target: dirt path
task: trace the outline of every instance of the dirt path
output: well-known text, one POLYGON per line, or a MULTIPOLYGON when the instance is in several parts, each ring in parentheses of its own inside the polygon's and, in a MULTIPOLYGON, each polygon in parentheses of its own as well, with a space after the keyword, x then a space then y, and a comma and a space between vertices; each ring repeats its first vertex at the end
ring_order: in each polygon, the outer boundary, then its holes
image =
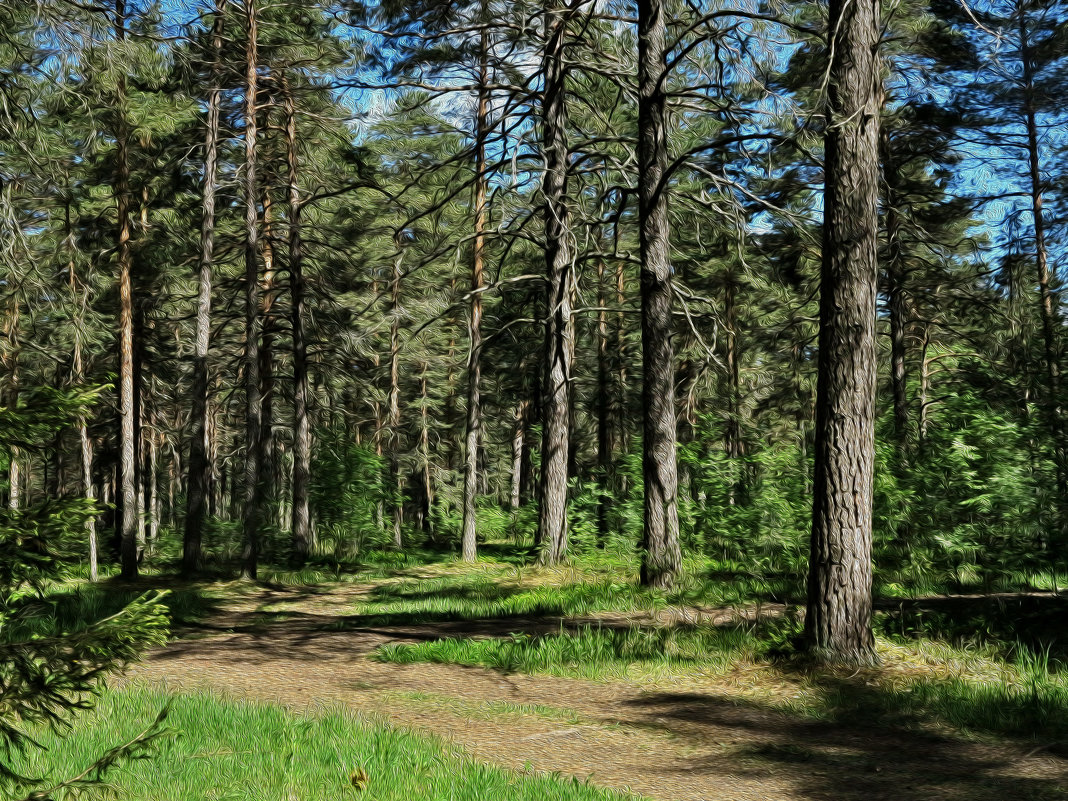
POLYGON ((537 676, 503 675, 485 669, 455 666, 382 664, 366 658, 378 645, 476 633, 490 635, 522 630, 557 630, 561 620, 475 621, 323 630, 352 607, 352 589, 264 591, 206 621, 206 626, 158 651, 131 672, 132 677, 184 688, 205 687, 244 697, 281 702, 299 710, 337 703, 396 725, 436 733, 456 742, 475 758, 520 770, 555 772, 669 801, 789 801, 805 799, 924 801, 1014 801, 1068 799, 1068 759, 1011 747, 968 743, 894 727, 869 728, 803 721, 745 703, 745 675, 649 689, 630 682, 593 682, 537 676), (253 610, 278 602, 287 602, 287 619, 265 623, 253 610))

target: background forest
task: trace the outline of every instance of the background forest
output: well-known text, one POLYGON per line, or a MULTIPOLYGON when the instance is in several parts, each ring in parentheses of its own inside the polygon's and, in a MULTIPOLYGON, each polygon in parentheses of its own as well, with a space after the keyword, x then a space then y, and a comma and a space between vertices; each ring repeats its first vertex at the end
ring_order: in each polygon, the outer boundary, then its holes
MULTIPOLYGON (((0 383, 3 495, 0 542, 26 570, 0 576, 6 599, 0 621, 22 619, 27 581, 45 594, 45 577, 256 576, 305 567, 340 577, 393 548, 412 560, 517 553, 526 564, 615 558, 644 586, 698 599, 715 582, 718 603, 779 602, 817 609, 821 588, 855 580, 841 604, 861 629, 805 636, 830 661, 871 662, 870 606, 934 595, 1057 591, 1068 573, 1068 436, 1064 422, 1062 269, 1068 240, 1068 8, 1061 0, 898 0, 853 13, 849 4, 580 0, 378 3, 265 0, 190 2, 0 2, 0 383), (823 575, 813 566, 823 549, 872 578, 823 575), (860 412, 820 412, 824 380, 860 412), (833 522, 836 496, 858 515, 856 526, 833 522), (871 158, 850 156, 854 120, 871 158), (871 421, 863 420, 864 382, 875 388, 871 421), (839 468, 854 487, 832 487, 839 468)), ((110 670, 161 639, 160 600, 144 597, 127 610, 130 640, 101 670, 110 670)), ((123 639, 105 626, 92 648, 123 639)), ((90 687, 96 674, 75 680, 70 694, 90 687)))

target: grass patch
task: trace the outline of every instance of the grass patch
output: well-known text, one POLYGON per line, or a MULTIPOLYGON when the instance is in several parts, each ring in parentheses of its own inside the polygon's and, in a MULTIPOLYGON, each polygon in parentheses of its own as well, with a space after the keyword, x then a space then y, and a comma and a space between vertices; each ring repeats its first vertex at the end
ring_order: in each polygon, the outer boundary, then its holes
POLYGON ((504 672, 540 673, 549 675, 599 680, 625 678, 671 678, 699 671, 717 673, 728 671, 736 662, 757 660, 780 640, 786 627, 776 620, 775 636, 768 631, 761 635, 752 627, 640 627, 611 628, 583 626, 576 630, 541 636, 514 633, 508 639, 469 639, 451 638, 416 644, 390 644, 377 649, 373 658, 383 661, 407 664, 425 662, 482 666, 504 672))
POLYGON ((63 739, 46 730, 37 733, 48 752, 35 751, 15 761, 16 769, 57 780, 81 769, 110 747, 138 732, 167 703, 172 707, 168 722, 178 735, 162 743, 157 757, 125 766, 110 776, 118 797, 133 801, 310 801, 365 798, 377 801, 516 799, 520 801, 554 799, 561 801, 618 801, 635 796, 550 777, 521 775, 468 760, 441 740, 375 725, 340 710, 300 716, 278 706, 230 700, 204 693, 173 695, 136 685, 104 693, 95 712, 80 717, 63 739), (351 777, 359 771, 367 777, 356 788, 351 777))

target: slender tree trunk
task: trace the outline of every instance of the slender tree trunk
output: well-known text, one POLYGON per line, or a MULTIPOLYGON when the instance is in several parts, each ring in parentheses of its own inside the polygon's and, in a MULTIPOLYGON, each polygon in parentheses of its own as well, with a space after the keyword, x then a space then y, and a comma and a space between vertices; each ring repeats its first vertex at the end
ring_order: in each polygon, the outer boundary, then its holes
POLYGON ((871 620, 871 558, 876 362, 875 342, 878 218, 880 68, 877 59, 880 14, 878 0, 830 0, 829 30, 834 31, 829 72, 825 156, 825 183, 813 510, 805 638, 809 651, 821 661, 868 664, 875 660, 871 620))
POLYGON ((738 316, 738 281, 733 273, 729 273, 725 284, 726 363, 729 411, 727 429, 727 454, 733 461, 734 479, 731 487, 729 501, 732 505, 742 502, 746 492, 746 470, 740 459, 746 454, 742 430, 740 370, 740 348, 738 338, 739 329, 738 316))
POLYGON ((423 362, 420 369, 420 452, 421 466, 420 471, 422 487, 419 509, 420 521, 420 528, 433 537, 432 513, 434 496, 434 489, 430 461, 428 403, 428 393, 427 378, 428 362, 423 362))
POLYGON ((510 508, 513 514, 517 513, 520 507, 522 488, 524 445, 526 438, 527 419, 530 405, 529 400, 521 400, 517 407, 515 415, 515 425, 512 446, 512 464, 511 477, 510 508))
POLYGON ((462 557, 464 561, 475 561, 477 552, 477 507, 480 436, 482 420, 480 397, 482 295, 484 285, 483 274, 487 212, 486 140, 488 133, 488 120, 489 92, 487 88, 489 45, 484 2, 480 46, 479 84, 476 114, 474 204, 475 220, 471 280, 471 299, 469 325, 468 394, 465 438, 465 458, 463 504, 462 557))
MULTIPOLYGON (((274 362, 274 340, 276 321, 273 311, 275 299, 277 267, 275 259, 271 188, 273 176, 265 175, 262 184, 262 205, 261 248, 263 267, 260 286, 260 305, 261 335, 259 348, 261 423, 261 503, 263 511, 261 522, 265 521, 273 502, 279 499, 280 492, 278 471, 279 463, 274 432, 274 411, 275 389, 274 362)), ((265 128, 268 121, 266 112, 262 118, 265 128)))
POLYGON ((545 219, 545 250, 548 288, 544 361, 544 393, 542 407, 543 420, 538 538, 541 564, 555 564, 565 556, 568 542, 567 495, 569 453, 570 393, 571 369, 574 351, 574 322, 571 305, 574 276, 573 247, 570 212, 567 201, 568 165, 565 46, 567 39, 567 8, 554 1, 546 7, 544 18, 546 39, 543 61, 544 88, 542 104, 543 150, 545 165, 542 187, 545 219))
POLYGON ((298 181, 299 167, 295 102, 288 81, 283 77, 283 87, 286 121, 287 158, 289 185, 289 234, 291 311, 294 369, 294 432, 292 486, 292 528, 291 535, 295 561, 300 564, 306 561, 315 545, 310 521, 309 492, 311 473, 311 434, 309 412, 309 381, 305 327, 306 288, 303 267, 303 247, 301 221, 302 203, 298 181))
MULTIPOLYGON (((72 299, 75 304, 80 304, 75 314, 76 330, 74 336, 72 360, 72 380, 75 385, 79 385, 83 382, 85 374, 82 349, 82 331, 84 327, 85 295, 88 291, 88 285, 79 288, 74 252, 73 228, 71 221, 71 203, 69 193, 65 199, 65 239, 71 255, 68 265, 68 278, 72 299)), ((93 452, 86 419, 83 413, 78 419, 81 471, 81 494, 90 501, 95 500, 92 470, 93 452)), ((98 546, 96 534, 96 517, 90 516, 86 522, 90 582, 98 581, 98 546)), ((69 177, 67 183, 69 192, 69 177)))
MULTIPOLYGON (((92 469, 93 451, 86 424, 84 419, 79 419, 79 432, 81 459, 82 485, 82 491, 85 497, 91 501, 94 500, 94 490, 92 478, 92 469)), ((96 582, 98 578, 98 548, 96 532, 96 517, 90 517, 86 522, 88 540, 89 562, 89 577, 91 582, 96 582)))
POLYGON ((884 127, 880 134, 881 158, 885 190, 887 254, 886 259, 886 282, 891 344, 891 357, 890 372, 893 410, 895 445, 899 467, 906 467, 908 459, 909 416, 907 394, 906 332, 908 323, 905 291, 906 275, 902 257, 901 234, 901 200, 898 189, 899 178, 892 154, 889 133, 884 127))
POLYGON ((669 588, 681 568, 677 498, 676 416, 674 396, 674 357, 672 339, 672 295, 670 253, 670 223, 667 210, 667 136, 666 97, 663 83, 666 77, 665 14, 661 0, 638 0, 638 133, 643 371, 643 472, 645 493, 641 575, 642 586, 669 588))
POLYGON ((211 325, 216 183, 221 93, 220 80, 224 1, 216 0, 212 32, 212 83, 209 89, 205 139, 205 159, 202 192, 202 207, 195 342, 191 392, 191 431, 188 462, 187 507, 183 538, 182 575, 189 576, 200 570, 202 559, 202 543, 212 476, 211 472, 208 399, 210 332, 211 325))
POLYGON ((391 281, 390 318, 390 385, 388 399, 388 405, 390 440, 390 474, 392 485, 392 511, 393 545, 399 549, 403 547, 403 526, 404 504, 403 482, 400 469, 401 430, 400 401, 400 298, 403 258, 402 234, 395 237, 396 256, 394 260, 391 281))
POLYGON ((154 553, 158 542, 160 515, 160 503, 158 483, 158 434, 154 426, 150 432, 148 446, 149 454, 148 463, 148 500, 147 504, 148 520, 147 542, 150 553, 154 553))
POLYGON ((246 428, 244 486, 242 577, 256 578, 260 545, 261 504, 262 432, 259 363, 259 344, 261 333, 258 257, 257 164, 257 35, 256 0, 243 0, 246 30, 245 141, 244 186, 245 214, 245 241, 246 341, 245 346, 246 428))
POLYGON ((607 318, 607 297, 605 283, 605 265, 603 259, 597 261, 597 386, 595 404, 597 423, 597 461, 600 492, 598 498, 597 521, 598 542, 603 545, 606 541, 609 533, 609 497, 614 488, 613 474, 613 443, 611 413, 611 368, 609 362, 609 342, 607 318))
MULTIPOLYGON (((116 168, 115 193, 117 208, 118 239, 117 248, 120 315, 119 326, 119 349, 120 353, 119 376, 120 441, 119 474, 121 501, 120 539, 121 575, 124 580, 133 580, 138 576, 137 551, 137 482, 134 365, 134 335, 130 204, 129 129, 126 113, 126 76, 120 71, 117 79, 115 111, 116 119, 116 168)), ((124 0, 115 0, 115 37, 120 42, 125 39, 126 14, 124 0)))
MULTIPOLYGON (((627 384, 628 380, 627 369, 626 326, 624 309, 625 299, 625 280, 624 261, 618 258, 616 268, 616 297, 617 309, 614 330, 614 349, 616 361, 615 384, 613 416, 617 435, 617 452, 625 456, 629 451, 629 440, 626 422, 628 406, 627 395, 627 384)), ((616 490, 621 498, 626 496, 629 490, 629 485, 625 473, 618 473, 617 478, 617 486, 616 490)))

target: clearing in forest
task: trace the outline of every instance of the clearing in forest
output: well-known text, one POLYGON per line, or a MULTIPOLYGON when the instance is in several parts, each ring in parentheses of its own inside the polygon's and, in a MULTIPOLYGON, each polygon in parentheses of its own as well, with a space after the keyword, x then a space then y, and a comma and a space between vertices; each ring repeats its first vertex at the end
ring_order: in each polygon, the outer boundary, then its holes
POLYGON ((398 727, 436 733, 454 741, 475 758, 519 771, 556 773, 666 801, 786 799, 894 799, 898 801, 1068 799, 1068 754, 1059 743, 1006 737, 1029 704, 1047 703, 1013 665, 928 641, 910 645, 880 640, 884 665, 876 671, 818 674, 787 662, 756 644, 788 629, 790 610, 780 605, 734 608, 655 605, 617 580, 568 569, 540 570, 485 562, 411 567, 361 583, 327 582, 310 586, 211 584, 186 587, 212 608, 179 630, 177 639, 130 672, 130 679, 180 689, 207 688, 245 698, 279 702, 298 712, 338 704, 398 727))

